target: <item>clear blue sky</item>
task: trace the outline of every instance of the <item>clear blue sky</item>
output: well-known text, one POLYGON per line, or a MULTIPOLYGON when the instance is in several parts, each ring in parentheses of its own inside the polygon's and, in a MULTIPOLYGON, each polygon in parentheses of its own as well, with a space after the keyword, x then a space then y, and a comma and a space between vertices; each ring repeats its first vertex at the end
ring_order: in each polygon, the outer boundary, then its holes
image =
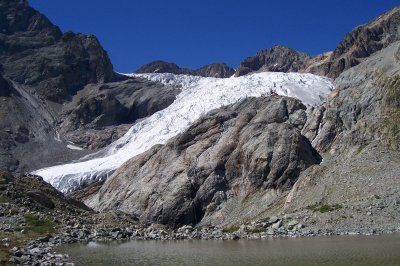
POLYGON ((317 0, 290 1, 286 0, 273 1, 261 0, 200 0, 196 1, 186 0, 71 0, 65 1, 29 0, 30 4, 45 15, 62 30, 95 34, 109 54, 116 71, 131 72, 144 64, 157 59, 174 62, 183 67, 196 68, 212 62, 224 62, 233 67, 237 67, 241 60, 275 44, 285 45, 310 54, 317 54, 334 49, 344 35, 357 25, 365 23, 393 7, 400 4, 400 0, 333 0, 329 1, 317 0))

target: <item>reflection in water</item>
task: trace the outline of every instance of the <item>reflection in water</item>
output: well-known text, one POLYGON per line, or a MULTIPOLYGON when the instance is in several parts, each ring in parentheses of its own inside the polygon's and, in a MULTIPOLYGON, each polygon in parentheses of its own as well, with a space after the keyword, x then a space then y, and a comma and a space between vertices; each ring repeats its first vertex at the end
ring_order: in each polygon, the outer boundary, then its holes
POLYGON ((301 238, 254 240, 222 241, 207 240, 167 241, 139 241, 98 243, 64 245, 58 251, 69 254, 71 259, 79 265, 400 265, 400 235, 387 235, 385 236, 346 236, 301 238))

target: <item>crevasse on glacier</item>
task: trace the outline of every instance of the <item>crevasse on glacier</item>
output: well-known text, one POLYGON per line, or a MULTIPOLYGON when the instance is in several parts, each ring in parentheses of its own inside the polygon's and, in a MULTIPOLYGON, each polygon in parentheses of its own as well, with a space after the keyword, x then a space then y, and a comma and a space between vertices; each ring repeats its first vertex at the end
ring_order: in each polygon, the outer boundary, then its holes
POLYGON ((186 129, 197 119, 212 109, 237 102, 247 97, 258 97, 268 95, 272 92, 282 95, 297 98, 307 105, 320 105, 333 88, 331 81, 327 78, 310 74, 290 73, 279 73, 265 72, 239 77, 233 77, 225 79, 171 74, 167 73, 157 74, 133 74, 129 76, 142 77, 167 84, 178 85, 182 87, 181 92, 170 106, 133 125, 125 135, 104 149, 98 156, 94 155, 88 160, 83 159, 79 162, 59 165, 38 170, 32 173, 42 177, 56 188, 64 192, 71 192, 83 183, 88 183, 105 178, 125 162, 131 158, 147 150, 156 144, 164 144, 170 139, 186 129))

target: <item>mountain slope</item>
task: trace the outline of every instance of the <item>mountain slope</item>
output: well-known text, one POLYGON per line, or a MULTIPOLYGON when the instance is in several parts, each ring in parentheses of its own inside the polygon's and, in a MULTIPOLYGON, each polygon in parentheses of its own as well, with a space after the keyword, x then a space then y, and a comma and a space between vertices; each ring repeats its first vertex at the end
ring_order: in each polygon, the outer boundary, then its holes
POLYGON ((206 78, 194 76, 167 74, 154 74, 134 75, 138 77, 144 77, 156 82, 161 82, 170 86, 182 86, 181 92, 170 106, 135 124, 126 135, 96 155, 90 156, 94 159, 77 163, 58 166, 38 170, 34 173, 43 176, 45 180, 62 191, 73 191, 81 185, 90 183, 105 178, 125 162, 131 158, 149 149, 155 144, 165 144, 168 140, 189 127, 194 121, 213 109, 236 102, 247 97, 258 97, 275 93, 300 99, 307 105, 313 105, 320 104, 333 87, 328 79, 309 74, 260 73, 238 78, 233 77, 228 79, 206 78))
POLYGON ((165 85, 141 79, 126 81, 128 78, 113 72, 113 67, 106 52, 101 46, 95 36, 69 32, 63 33, 44 16, 29 6, 26 0, 16 1, 0 0, 0 125, 2 129, 0 133, 0 170, 23 172, 76 159, 88 153, 83 148, 96 149, 107 145, 124 134, 132 123, 165 107, 173 101, 180 89, 172 88, 165 90, 166 94, 160 97, 158 91, 165 85), (121 113, 125 114, 123 119, 115 119, 121 113), (83 145, 77 148, 71 141, 83 145), (109 85, 104 85, 108 82, 114 82, 109 85), (81 98, 78 94, 86 96, 81 98), (88 130, 83 133, 82 129, 88 130))
POLYGON ((343 72, 335 81, 336 88, 328 98, 322 118, 320 118, 319 131, 313 140, 313 144, 321 153, 324 158, 322 165, 309 168, 302 174, 286 199, 284 211, 288 213, 311 206, 340 204, 344 207, 335 214, 336 220, 324 225, 322 221, 316 224, 322 228, 331 227, 339 227, 357 230, 374 227, 380 228, 389 227, 395 230, 398 225, 400 194, 399 188, 400 174, 399 162, 400 156, 400 132, 398 127, 400 119, 400 88, 399 84, 400 66, 398 54, 400 50, 400 42, 396 42, 367 58, 357 66, 343 72), (351 219, 350 214, 358 218, 351 219))

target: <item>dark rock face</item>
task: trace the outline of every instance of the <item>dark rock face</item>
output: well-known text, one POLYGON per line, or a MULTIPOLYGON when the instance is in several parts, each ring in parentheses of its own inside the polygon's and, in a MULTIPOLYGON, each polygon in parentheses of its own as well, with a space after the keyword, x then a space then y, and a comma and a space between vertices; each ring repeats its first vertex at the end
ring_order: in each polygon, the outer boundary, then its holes
POLYGON ((0 74, 0 97, 8 97, 10 95, 11 91, 11 89, 9 84, 0 74))
POLYGON ((2 34, 12 34, 16 32, 27 31, 40 31, 44 30, 56 34, 60 34, 59 29, 50 22, 46 17, 41 14, 30 8, 26 0, 18 0, 14 1, 0 1, 0 15, 1 13, 0 22, 0 30, 2 34))
POLYGON ((400 40, 400 33, 399 29, 400 21, 400 7, 396 7, 367 24, 356 27, 354 30, 346 34, 344 38, 333 52, 329 59, 329 61, 310 69, 310 72, 325 75, 332 78, 338 77, 343 71, 355 66, 374 53, 386 47, 390 44, 399 40, 400 40))
POLYGON ((0 172, 0 184, 1 186, 6 185, 12 181, 14 177, 13 176, 11 173, 7 172, 0 172))
POLYGON ((86 84, 111 81, 115 78, 112 65, 107 54, 100 45, 96 37, 69 32, 62 34, 59 29, 55 26, 44 16, 30 7, 26 1, 9 1, 1 0, 0 5, 0 19, 1 23, 0 42, 0 59, 2 63, 3 73, 6 77, 21 84, 35 86, 37 92, 45 99, 60 102, 67 100, 86 84))
POLYGON ((31 190, 26 193, 27 196, 32 200, 47 208, 52 209, 56 206, 55 205, 53 201, 44 193, 41 191, 35 190, 31 190))
POLYGON ((270 72, 299 72, 306 68, 308 62, 311 58, 309 55, 296 51, 290 48, 276 45, 274 47, 260 51, 253 57, 246 58, 242 63, 241 61, 240 67, 236 71, 235 76, 242 76, 252 72, 260 71, 263 72, 267 71, 270 72))
POLYGON ((232 76, 235 72, 236 71, 232 68, 223 63, 213 63, 215 64, 210 64, 202 67, 196 70, 195 71, 195 75, 199 76, 208 77, 224 78, 228 78, 232 76))
POLYGON ((152 222, 175 225, 184 224, 195 224, 201 222, 204 217, 214 215, 218 210, 223 209, 226 203, 238 198, 243 200, 257 192, 272 189, 288 189, 295 182, 301 171, 320 160, 319 156, 313 149, 308 141, 300 132, 306 120, 305 107, 296 99, 275 96, 267 98, 249 98, 240 103, 212 111, 192 125, 188 130, 171 140, 164 146, 159 145, 125 163, 113 176, 109 178, 97 193, 86 200, 87 204, 100 210, 115 209, 136 215, 144 222, 152 222))
POLYGON ((76 214, 85 211, 90 211, 92 210, 82 203, 74 199, 64 195, 55 189, 49 184, 43 181, 41 177, 33 176, 25 176, 13 175, 8 172, 0 172, 0 181, 2 176, 8 176, 8 182, 6 185, 4 190, 0 191, 0 196, 6 197, 10 203, 24 203, 32 209, 36 211, 50 209, 56 209, 65 213, 71 212, 76 214))
POLYGON ((82 147, 94 149, 103 147, 122 136, 129 128, 128 124, 132 124, 137 120, 151 115, 154 113, 167 107, 174 101, 176 96, 180 91, 180 89, 141 79, 130 79, 125 81, 103 84, 92 84, 88 85, 76 95, 70 103, 63 108, 62 117, 62 122, 59 126, 60 133, 68 140, 74 142, 82 147))
POLYGON ((162 61, 154 61, 141 67, 134 72, 137 73, 162 73, 183 74, 199 76, 207 77, 226 78, 231 77, 234 73, 234 69, 230 68, 230 67, 223 63, 216 63, 207 65, 196 70, 187 69, 185 68, 181 68, 177 65, 175 63, 171 63, 162 61))
MULTIPOLYGON (((112 81, 114 77, 111 64, 106 53, 101 47, 97 40, 94 36, 87 36, 79 34, 65 33, 57 43, 31 50, 0 56, 3 61, 3 67, 4 75, 16 82, 35 87, 37 92, 45 99, 57 102, 63 102, 67 100, 85 85, 89 83, 95 83, 112 81)), ((13 36, 6 36, 6 40, 14 38, 20 39, 20 36, 13 36)), ((26 42, 30 42, 30 38, 24 38, 26 42)))
POLYGON ((174 63, 167 62, 159 60, 157 60, 144 65, 135 71, 135 73, 162 73, 183 74, 189 74, 191 70, 187 69, 181 68, 177 65, 174 63))
POLYGON ((14 1, 0 0, 0 156, 0 169, 16 172, 23 172, 76 159, 87 154, 88 151, 70 150, 65 141, 75 141, 83 147, 94 149, 102 147, 124 134, 135 120, 151 114, 169 105, 173 100, 177 92, 172 89, 166 89, 164 95, 159 96, 156 91, 163 88, 161 84, 145 81, 130 80, 115 73, 107 54, 101 46, 95 36, 69 32, 63 33, 44 16, 29 6, 27 1, 21 0, 14 1))

